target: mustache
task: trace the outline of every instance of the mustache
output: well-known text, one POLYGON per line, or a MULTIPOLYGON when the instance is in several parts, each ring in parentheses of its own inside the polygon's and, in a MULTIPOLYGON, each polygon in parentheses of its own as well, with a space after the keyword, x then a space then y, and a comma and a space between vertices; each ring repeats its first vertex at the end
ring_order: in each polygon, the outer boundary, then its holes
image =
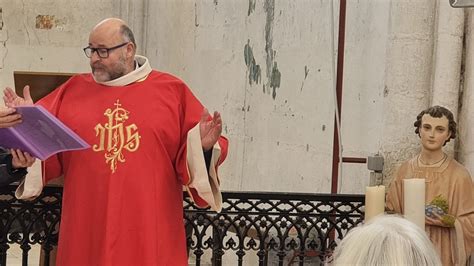
POLYGON ((105 67, 104 65, 98 62, 94 63, 90 66, 94 69, 99 68, 104 69, 105 67))

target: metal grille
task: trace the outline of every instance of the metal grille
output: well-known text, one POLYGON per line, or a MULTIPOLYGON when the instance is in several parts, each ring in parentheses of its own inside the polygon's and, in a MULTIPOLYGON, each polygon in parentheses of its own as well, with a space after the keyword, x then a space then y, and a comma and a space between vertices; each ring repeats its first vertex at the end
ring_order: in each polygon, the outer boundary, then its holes
MULTIPOLYGON (((232 264, 245 265, 246 259, 253 259, 257 265, 285 265, 289 264, 314 265, 322 264, 342 237, 352 228, 363 221, 364 195, 287 193, 248 192, 223 192, 223 209, 219 214, 206 209, 199 209, 188 198, 184 198, 183 205, 189 255, 194 258, 196 266, 202 264, 208 252, 213 265, 222 265, 224 261, 232 261, 232 264)), ((14 196, 15 186, 0 188, 0 265, 7 265, 6 252, 11 244, 19 244, 23 252, 23 265, 28 265, 28 253, 32 245, 41 244, 44 252, 46 265, 49 260, 50 251, 57 245, 61 211, 62 187, 45 187, 41 196, 32 201, 19 201, 14 196)))

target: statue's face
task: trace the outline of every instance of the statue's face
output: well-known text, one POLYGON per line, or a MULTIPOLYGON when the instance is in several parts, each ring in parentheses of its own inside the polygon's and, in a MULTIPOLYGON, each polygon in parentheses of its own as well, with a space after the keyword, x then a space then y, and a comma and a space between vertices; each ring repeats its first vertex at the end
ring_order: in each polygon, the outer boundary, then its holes
POLYGON ((444 116, 439 118, 433 117, 429 114, 425 114, 422 118, 422 122, 419 130, 422 144, 424 149, 431 151, 436 151, 441 149, 446 141, 450 138, 449 125, 449 120, 444 116))

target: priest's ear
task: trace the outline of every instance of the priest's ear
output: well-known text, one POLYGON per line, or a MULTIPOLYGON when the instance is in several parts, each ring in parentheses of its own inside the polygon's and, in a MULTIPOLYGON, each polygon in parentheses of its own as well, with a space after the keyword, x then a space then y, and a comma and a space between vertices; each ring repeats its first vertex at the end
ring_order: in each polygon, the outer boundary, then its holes
POLYGON ((127 51, 126 49, 127 58, 134 58, 136 51, 136 47, 134 43, 133 42, 129 42, 126 47, 127 51))

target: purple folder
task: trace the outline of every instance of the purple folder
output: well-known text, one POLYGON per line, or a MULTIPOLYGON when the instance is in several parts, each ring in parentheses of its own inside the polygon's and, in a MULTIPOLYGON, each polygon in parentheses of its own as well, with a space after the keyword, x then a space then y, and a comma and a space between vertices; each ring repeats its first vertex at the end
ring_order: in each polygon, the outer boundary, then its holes
POLYGON ((39 159, 44 160, 56 153, 64 151, 85 149, 91 146, 87 143, 74 132, 41 106, 27 106, 15 107, 17 113, 21 114, 23 122, 12 127, 8 128, 0 128, 0 146, 4 148, 10 148, 19 149, 26 152, 39 159))

